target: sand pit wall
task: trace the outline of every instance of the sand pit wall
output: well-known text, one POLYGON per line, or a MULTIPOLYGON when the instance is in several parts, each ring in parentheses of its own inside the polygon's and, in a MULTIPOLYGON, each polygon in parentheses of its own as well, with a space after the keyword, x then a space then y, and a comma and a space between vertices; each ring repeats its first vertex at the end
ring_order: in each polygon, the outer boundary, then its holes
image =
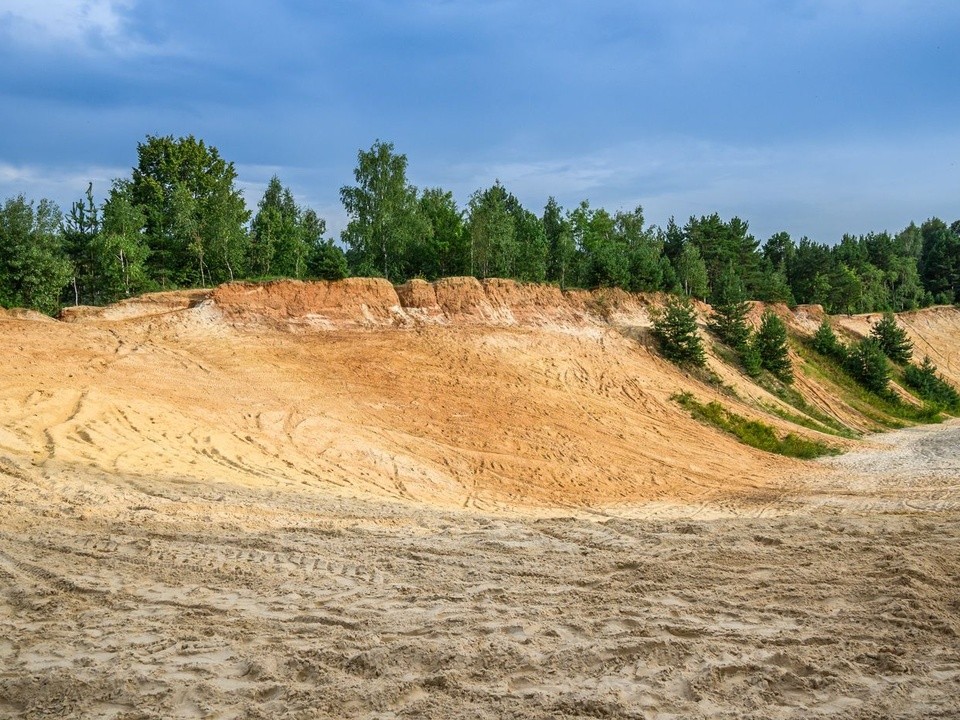
POLYGON ((302 282, 285 280, 262 284, 232 283, 215 288, 210 297, 226 320, 237 323, 325 329, 395 327, 415 327, 420 325, 577 326, 594 325, 611 321, 642 325, 649 324, 648 306, 661 301, 660 296, 631 294, 618 289, 603 289, 591 291, 564 291, 555 286, 520 283, 504 279, 478 280, 472 277, 451 277, 432 282, 413 280, 396 287, 384 279, 354 278, 337 281, 302 282))

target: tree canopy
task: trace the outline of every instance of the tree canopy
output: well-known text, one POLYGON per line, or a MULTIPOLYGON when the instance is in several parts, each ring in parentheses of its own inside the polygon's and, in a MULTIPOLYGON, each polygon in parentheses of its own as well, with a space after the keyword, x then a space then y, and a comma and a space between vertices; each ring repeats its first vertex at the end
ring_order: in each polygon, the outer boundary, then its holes
POLYGON ((217 149, 191 136, 181 138, 148 136, 146 141, 138 144, 138 164, 133 170, 129 190, 132 204, 144 215, 143 233, 150 252, 147 263, 151 277, 160 287, 210 284, 242 277, 245 272, 249 238, 244 226, 250 217, 241 192, 236 186, 236 173, 233 163, 225 161, 217 149))
POLYGON ((195 137, 149 136, 137 146, 137 161, 129 177, 114 179, 103 202, 97 205, 92 184, 64 215, 50 200, 31 201, 22 196, 7 199, 0 251, 0 304, 22 304, 54 313, 62 303, 101 304, 148 290, 213 284, 239 278, 381 276, 398 283, 415 276, 431 279, 458 274, 555 283, 564 288, 618 287, 631 291, 662 291, 710 301, 715 307, 712 330, 734 346, 742 344, 743 303, 747 298, 772 302, 821 304, 828 313, 897 312, 933 304, 960 302, 960 223, 931 218, 895 233, 846 234, 833 245, 777 231, 762 246, 739 216, 725 219, 716 213, 691 216, 683 224, 671 217, 662 228, 646 224, 642 206, 615 210, 592 206, 586 198, 567 210, 552 196, 537 215, 499 180, 472 193, 461 207, 451 191, 436 186, 420 190, 408 181, 408 159, 390 143, 378 140, 358 152, 353 184, 339 188, 347 221, 338 239, 328 237, 325 219, 297 201, 294 191, 274 175, 251 213, 238 185, 236 168, 216 148, 195 137))
POLYGON ((358 163, 354 173, 355 185, 342 187, 340 191, 341 200, 350 220, 341 237, 348 247, 347 256, 351 265, 360 275, 379 275, 393 281, 402 281, 410 274, 405 262, 405 253, 408 247, 432 230, 429 222, 420 214, 416 188, 408 183, 406 176, 407 156, 395 153, 393 144, 377 140, 368 151, 358 151, 358 163))
POLYGON ((59 209, 49 200, 41 200, 36 206, 20 195, 5 202, 0 210, 0 303, 7 307, 16 306, 32 308, 45 312, 52 312, 58 307, 60 294, 73 273, 58 229, 61 218, 59 209))

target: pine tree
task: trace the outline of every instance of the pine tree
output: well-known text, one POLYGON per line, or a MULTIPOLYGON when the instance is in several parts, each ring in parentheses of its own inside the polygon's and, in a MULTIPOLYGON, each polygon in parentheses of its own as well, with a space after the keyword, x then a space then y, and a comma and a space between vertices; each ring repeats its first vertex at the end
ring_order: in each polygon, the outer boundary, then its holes
POLYGON ((877 393, 885 393, 888 389, 888 383, 891 375, 888 360, 878 341, 871 337, 867 337, 856 344, 850 351, 846 365, 849 372, 862 384, 869 389, 877 393))
POLYGON ((888 312, 884 314, 881 320, 874 324, 871 330, 871 335, 879 344, 885 355, 893 361, 899 364, 908 363, 912 356, 913 343, 908 337, 905 330, 899 326, 893 313, 888 312))
POLYGON ((842 361, 846 359, 847 350, 843 343, 838 338, 827 319, 824 319, 815 334, 812 341, 814 349, 823 354, 842 361))
POLYGON ((760 354, 755 343, 749 341, 749 338, 739 354, 740 362, 746 374, 753 378, 758 378, 761 374, 763 368, 760 354))
POLYGON ((770 310, 766 310, 762 317, 760 326, 754 338, 754 345, 760 357, 761 366, 782 381, 788 383, 793 381, 792 365, 788 354, 786 326, 780 318, 770 310))
POLYGON ((687 299, 670 299, 662 310, 653 312, 653 332, 665 357, 678 364, 702 367, 706 365, 706 358, 702 343, 697 330, 696 317, 691 302, 687 299))
POLYGON ((746 316, 749 310, 749 304, 744 300, 745 295, 743 285, 732 266, 728 265, 726 269, 718 278, 713 296, 714 303, 713 308, 714 312, 708 323, 709 328, 726 344, 742 353, 748 343, 750 336, 750 329, 746 322, 746 316))

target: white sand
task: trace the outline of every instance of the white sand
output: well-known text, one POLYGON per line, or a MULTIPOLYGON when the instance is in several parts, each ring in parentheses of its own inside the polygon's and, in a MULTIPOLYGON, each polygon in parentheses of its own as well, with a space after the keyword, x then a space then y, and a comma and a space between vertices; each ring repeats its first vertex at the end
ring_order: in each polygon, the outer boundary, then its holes
POLYGON ((951 717, 960 714, 960 521, 956 508, 960 427, 955 424, 887 435, 892 447, 829 461, 843 472, 816 476, 808 499, 729 506, 713 519, 698 519, 694 508, 655 506, 628 512, 564 518, 438 510, 416 505, 336 499, 316 494, 86 474, 65 468, 0 465, 0 716, 19 718, 294 718, 333 717, 554 718, 559 717, 662 718, 951 717), (888 477, 915 478, 936 462, 923 481, 896 488, 888 477))

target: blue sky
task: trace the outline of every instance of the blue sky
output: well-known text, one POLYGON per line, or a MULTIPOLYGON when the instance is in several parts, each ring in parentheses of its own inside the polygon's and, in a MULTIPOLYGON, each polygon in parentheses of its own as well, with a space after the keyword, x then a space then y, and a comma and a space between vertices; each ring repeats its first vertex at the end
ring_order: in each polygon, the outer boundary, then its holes
POLYGON ((550 194, 570 209, 584 199, 613 211, 642 205, 649 223, 715 212, 745 218, 759 240, 781 230, 832 244, 845 232, 893 231, 935 215, 949 221, 960 218, 960 5, 954 0, 834 0, 618 1, 281 0, 270 3, 241 0, 0 0, 0 196, 52 197, 66 209, 92 179, 101 196, 112 178, 128 176, 145 135, 196 135, 234 162, 249 206, 254 207, 271 175, 276 173, 302 203, 320 211, 335 234, 346 223, 338 188, 351 182, 357 152, 380 138, 408 156, 411 183, 448 188, 463 206, 471 193, 499 180, 538 215, 550 194))

